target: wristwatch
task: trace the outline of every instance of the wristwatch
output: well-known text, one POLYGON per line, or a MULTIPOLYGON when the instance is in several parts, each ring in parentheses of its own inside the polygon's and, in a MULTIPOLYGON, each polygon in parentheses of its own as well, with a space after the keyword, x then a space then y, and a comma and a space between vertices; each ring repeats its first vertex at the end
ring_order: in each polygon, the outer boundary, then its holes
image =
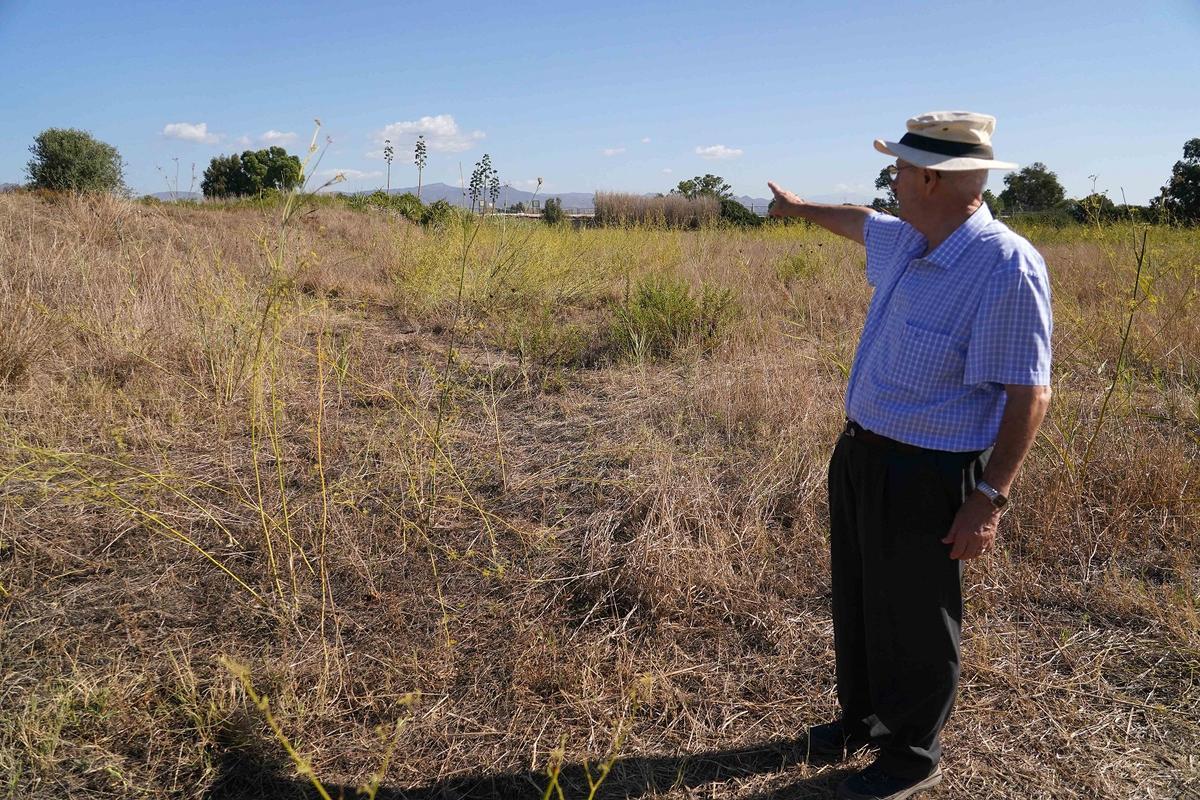
POLYGON ((1005 508, 1009 502, 1008 497, 984 481, 980 479, 976 484, 975 488, 985 495, 989 501, 996 509, 1001 510, 1005 508))

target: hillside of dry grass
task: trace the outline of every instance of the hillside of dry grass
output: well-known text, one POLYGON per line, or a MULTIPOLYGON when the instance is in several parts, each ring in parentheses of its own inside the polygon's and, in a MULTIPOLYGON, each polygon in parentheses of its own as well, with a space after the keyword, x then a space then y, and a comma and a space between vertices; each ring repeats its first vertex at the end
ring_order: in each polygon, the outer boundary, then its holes
MULTIPOLYGON (((332 207, 303 210, 282 228, 279 209, 181 207, 0 195, 0 786, 5 797, 305 797, 304 764, 337 796, 379 777, 378 797, 541 797, 554 768, 568 798, 587 797, 587 777, 610 767, 597 797, 827 798, 846 769, 801 764, 797 737, 835 712, 823 473, 841 422, 841 395, 868 297, 861 248, 802 226, 756 230, 553 229, 505 222, 428 231, 388 217, 332 207)), ((1196 232, 1154 228, 1136 295, 1133 228, 1027 230, 1048 258, 1055 290, 1055 394, 1050 417, 1026 465, 994 554, 967 567, 963 685, 946 734, 945 782, 930 798, 1179 798, 1200 787, 1200 524, 1200 337, 1194 322, 1200 278, 1196 232)))

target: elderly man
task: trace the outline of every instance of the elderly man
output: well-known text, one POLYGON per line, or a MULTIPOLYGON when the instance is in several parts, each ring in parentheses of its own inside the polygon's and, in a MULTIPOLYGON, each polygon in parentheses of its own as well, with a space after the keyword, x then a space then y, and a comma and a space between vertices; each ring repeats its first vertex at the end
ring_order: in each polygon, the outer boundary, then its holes
POLYGON ((1044 261, 1030 243, 993 218, 981 197, 990 169, 1014 169, 1017 165, 994 160, 991 141, 995 117, 967 112, 932 112, 907 120, 907 133, 897 142, 875 140, 875 148, 898 159, 889 169, 900 210, 897 218, 862 207, 812 204, 772 183, 774 216, 804 218, 866 246, 866 277, 874 291, 848 382, 845 403, 847 421, 828 466, 834 632, 840 719, 809 729, 809 757, 836 759, 870 744, 879 750, 875 763, 841 783, 839 798, 903 798, 941 782, 939 734, 951 711, 959 678, 962 564, 991 550, 1012 483, 1044 417, 1050 397, 1050 291, 1044 261))

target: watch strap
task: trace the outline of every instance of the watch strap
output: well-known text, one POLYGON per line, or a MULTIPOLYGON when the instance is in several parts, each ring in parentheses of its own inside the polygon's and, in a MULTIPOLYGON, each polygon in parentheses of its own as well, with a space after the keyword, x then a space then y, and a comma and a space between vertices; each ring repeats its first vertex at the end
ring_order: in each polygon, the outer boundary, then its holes
POLYGON ((991 504, 998 509, 1001 509, 1008 505, 1008 497, 1003 494, 989 484, 982 480, 976 482, 976 488, 985 495, 991 504))

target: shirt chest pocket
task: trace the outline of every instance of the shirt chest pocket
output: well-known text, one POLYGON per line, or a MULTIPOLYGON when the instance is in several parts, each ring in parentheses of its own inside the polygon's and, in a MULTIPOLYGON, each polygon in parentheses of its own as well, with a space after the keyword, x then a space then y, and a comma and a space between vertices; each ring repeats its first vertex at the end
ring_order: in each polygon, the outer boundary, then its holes
POLYGON ((891 365, 891 380, 898 385, 927 391, 934 388, 948 388, 962 384, 964 373, 966 348, 958 344, 954 337, 905 322, 901 328, 897 344, 892 350, 894 359, 891 365))

